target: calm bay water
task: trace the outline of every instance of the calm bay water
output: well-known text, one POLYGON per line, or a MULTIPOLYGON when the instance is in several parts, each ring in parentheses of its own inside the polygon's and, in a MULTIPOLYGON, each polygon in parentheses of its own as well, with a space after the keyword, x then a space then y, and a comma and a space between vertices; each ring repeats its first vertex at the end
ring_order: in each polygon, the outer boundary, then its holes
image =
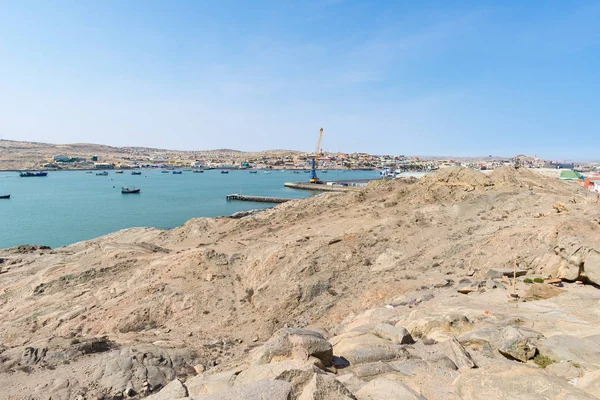
MULTIPOLYGON (((49 172, 47 177, 35 178, 22 178, 15 172, 0 172, 0 195, 11 194, 11 200, 0 200, 0 248, 26 244, 41 244, 57 247, 96 237, 129 227, 154 227, 168 229, 181 225, 191 218, 229 215, 235 212, 273 206, 265 203, 227 202, 225 196, 232 193, 293 198, 305 197, 316 193, 284 188, 283 183, 291 181, 308 181, 309 173, 294 174, 290 171, 251 174, 247 171, 232 171, 228 174, 222 174, 217 170, 206 171, 202 174, 185 171, 180 175, 166 174, 156 170, 144 170, 140 176, 132 176, 129 170, 120 175, 110 171, 108 176, 98 176, 81 171, 49 172), (121 195, 120 188, 130 184, 142 189, 140 195, 121 195)), ((377 178, 378 171, 330 171, 319 176, 325 180, 377 178)))

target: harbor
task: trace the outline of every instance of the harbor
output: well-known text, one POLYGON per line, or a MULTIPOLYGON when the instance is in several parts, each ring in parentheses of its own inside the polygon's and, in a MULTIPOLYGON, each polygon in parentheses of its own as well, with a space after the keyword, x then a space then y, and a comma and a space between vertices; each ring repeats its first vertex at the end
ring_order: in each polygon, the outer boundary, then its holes
MULTIPOLYGON (((41 244, 55 247, 97 237, 122 229, 137 227, 149 227, 169 229, 182 225, 191 218, 228 216, 238 212, 272 207, 281 203, 240 201, 227 201, 226 196, 230 194, 271 198, 300 199, 322 193, 328 186, 319 184, 309 190, 297 190, 283 185, 287 182, 301 181, 305 178, 308 185, 308 174, 295 174, 291 171, 263 174, 250 174, 246 171, 233 170, 228 174, 221 174, 219 170, 207 170, 202 174, 184 171, 180 174, 164 173, 156 169, 141 169, 141 175, 133 176, 126 170, 122 175, 109 170, 108 176, 97 176, 91 171, 49 171, 46 177, 34 178, 21 178, 18 172, 0 172, 0 196, 11 194, 10 198, 0 201, 0 219, 3 223, 3 229, 0 233, 0 247, 16 246, 25 243, 41 244), (134 186, 142 190, 140 194, 122 194, 122 188, 134 186)), ((342 178, 351 180, 374 179, 378 177, 377 171, 347 171, 342 178)), ((330 172, 331 179, 337 177, 330 172)))

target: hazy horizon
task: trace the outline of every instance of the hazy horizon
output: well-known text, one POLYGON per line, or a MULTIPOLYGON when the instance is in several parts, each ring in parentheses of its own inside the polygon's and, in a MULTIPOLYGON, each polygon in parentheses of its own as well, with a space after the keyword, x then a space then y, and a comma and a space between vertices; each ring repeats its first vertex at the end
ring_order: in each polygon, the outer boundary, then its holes
POLYGON ((534 4, 514 1, 449 3, 430 1, 402 4, 392 1, 369 3, 345 0, 319 0, 302 2, 242 1, 199 2, 178 0, 173 2, 135 1, 46 2, 42 1, 0 2, 0 58, 0 131, 5 139, 57 143, 84 142, 184 150, 231 148, 249 152, 261 149, 291 149, 306 152, 314 151, 320 127, 324 128, 322 149, 332 152, 384 154, 453 154, 454 158, 525 154, 547 159, 593 160, 598 157, 600 122, 597 117, 600 61, 600 3, 591 1, 557 2, 534 4))

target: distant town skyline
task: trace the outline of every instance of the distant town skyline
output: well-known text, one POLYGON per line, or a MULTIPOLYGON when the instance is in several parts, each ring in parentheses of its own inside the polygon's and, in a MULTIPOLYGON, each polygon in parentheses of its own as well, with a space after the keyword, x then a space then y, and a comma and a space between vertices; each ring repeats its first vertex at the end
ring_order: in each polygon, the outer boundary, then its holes
POLYGON ((0 2, 0 131, 4 139, 59 143, 95 143, 116 146, 135 146, 183 150, 205 150, 227 148, 245 151, 280 149, 315 151, 319 128, 324 127, 323 149, 331 152, 466 157, 532 155, 545 159, 587 161, 598 160, 600 71, 600 4, 596 1, 550 2, 434 2, 402 3, 391 1, 310 0, 305 2, 175 1, 132 1, 46 2, 45 1, 0 2))

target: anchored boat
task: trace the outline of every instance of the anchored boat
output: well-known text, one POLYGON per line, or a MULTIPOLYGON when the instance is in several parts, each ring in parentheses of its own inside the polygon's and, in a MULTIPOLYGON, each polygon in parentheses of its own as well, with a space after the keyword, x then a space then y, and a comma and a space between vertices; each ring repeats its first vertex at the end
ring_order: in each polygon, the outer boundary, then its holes
POLYGON ((141 171, 133 171, 132 170, 131 175, 141 175, 141 171))
POLYGON ((6 195, 0 195, 0 199, 10 199, 11 194, 10 196, 10 194, 6 195))
POLYGON ((20 177, 43 177, 47 176, 48 173, 44 171, 23 171, 21 172, 20 173, 20 177))
POLYGON ((107 176, 110 174, 106 171, 101 171, 103 172, 96 173, 96 176, 107 176))
POLYGON ((136 194, 140 193, 140 189, 133 186, 131 187, 122 187, 121 192, 123 194, 136 194))

